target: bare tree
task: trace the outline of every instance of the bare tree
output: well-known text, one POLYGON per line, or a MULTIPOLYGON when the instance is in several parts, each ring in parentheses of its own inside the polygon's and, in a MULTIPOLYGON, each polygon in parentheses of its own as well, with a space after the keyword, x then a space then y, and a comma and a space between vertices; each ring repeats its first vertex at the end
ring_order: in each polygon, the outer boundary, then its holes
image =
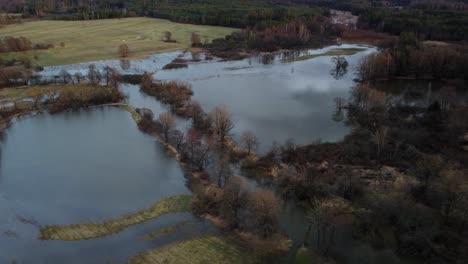
POLYGON ((333 245, 337 226, 340 222, 341 218, 352 213, 352 207, 342 199, 337 198, 335 199, 331 199, 318 201, 314 201, 310 210, 307 215, 308 220, 310 223, 309 229, 306 233, 308 235, 311 228, 315 228, 315 246, 325 257, 333 245))
POLYGON ((232 171, 230 163, 228 157, 224 154, 218 154, 214 166, 214 172, 216 180, 218 187, 222 188, 225 184, 228 179, 232 176, 232 171))
POLYGON ((99 81, 98 72, 95 65, 94 64, 90 64, 88 67, 88 79, 91 84, 97 84, 99 81))
POLYGON ((158 121, 161 123, 164 137, 164 139, 167 143, 169 139, 169 132, 176 127, 176 119, 174 115, 172 113, 168 112, 164 112, 159 115, 158 121))
POLYGON ((150 89, 153 83, 153 77, 150 73, 146 72, 145 72, 142 77, 141 85, 144 90, 149 89, 150 89))
POLYGON ((199 35, 200 34, 198 34, 194 32, 192 32, 191 37, 192 48, 193 47, 198 47, 202 45, 201 39, 199 35))
POLYGON ((275 196, 271 191, 257 191, 251 194, 249 205, 249 209, 253 218, 253 222, 255 230, 261 237, 265 239, 271 236, 277 231, 278 227, 279 202, 275 196))
POLYGON ((227 110, 225 106, 217 106, 209 114, 212 121, 212 126, 215 134, 218 138, 219 141, 222 145, 225 141, 225 138, 234 127, 234 124, 232 120, 232 116, 230 112, 227 110))
POLYGON ((84 78, 84 76, 79 72, 78 72, 74 74, 74 76, 78 84, 81 83, 81 82, 84 78))
POLYGON ((373 139, 376 144, 377 148, 377 157, 380 158, 381 154, 386 143, 387 136, 388 134, 389 128, 385 126, 382 126, 378 128, 373 135, 373 139))
POLYGON ((221 211, 223 216, 230 224, 230 228, 237 228, 241 221, 241 211, 245 206, 248 200, 248 191, 245 183, 243 179, 239 177, 234 176, 229 178, 226 183, 224 187, 224 194, 223 198, 221 202, 221 211))
POLYGON ((121 57, 123 58, 128 57, 129 53, 129 48, 127 44, 121 44, 119 47, 118 51, 120 56, 121 57))
POLYGON ((241 140, 245 147, 247 148, 248 152, 247 154, 250 155, 252 150, 255 150, 258 146, 258 140, 254 133, 250 131, 245 131, 241 136, 241 140))
POLYGON ((62 82, 65 84, 69 83, 71 81, 72 77, 70 73, 69 73, 64 69, 62 69, 59 74, 59 75, 62 79, 62 82))
POLYGON ((176 129, 174 129, 169 135, 169 140, 170 144, 174 146, 178 150, 180 150, 181 149, 185 139, 184 133, 176 129))

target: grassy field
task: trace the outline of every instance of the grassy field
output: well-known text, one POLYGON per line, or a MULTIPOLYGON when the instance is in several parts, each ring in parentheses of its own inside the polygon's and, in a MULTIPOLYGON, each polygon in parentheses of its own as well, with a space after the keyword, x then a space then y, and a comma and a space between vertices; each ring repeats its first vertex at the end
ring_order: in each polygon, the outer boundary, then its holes
POLYGON ((23 36, 29 38, 34 44, 39 43, 54 44, 55 48, 47 50, 42 50, 4 54, 0 55, 6 59, 25 56, 32 58, 37 57, 37 63, 43 66, 60 65, 105 59, 118 58, 118 47, 122 44, 128 44, 130 51, 130 57, 140 57, 155 53, 161 53, 183 49, 191 46, 190 37, 192 32, 196 32, 202 37, 202 41, 222 37, 235 31, 231 28, 174 23, 167 20, 148 18, 126 18, 124 19, 115 19, 84 21, 37 21, 10 25, 0 28, 0 36, 23 36), (161 40, 164 31, 170 31, 177 43, 166 43, 161 40), (61 47, 62 41, 66 46, 61 47))
POLYGON ((183 264, 187 263, 200 264, 208 263, 225 264, 233 264, 256 263, 256 259, 254 255, 250 250, 243 247, 234 238, 214 236, 206 236, 178 242, 159 248, 145 252, 131 258, 127 263, 130 264, 137 264, 178 263, 183 264))
POLYGON ((92 239, 113 234, 122 230, 129 226, 141 223, 158 217, 162 215, 187 211, 191 200, 191 196, 181 195, 163 199, 156 203, 150 208, 142 210, 132 214, 127 215, 100 223, 91 222, 68 225, 58 225, 46 226, 40 230, 40 239, 47 240, 65 240, 70 241, 92 239))

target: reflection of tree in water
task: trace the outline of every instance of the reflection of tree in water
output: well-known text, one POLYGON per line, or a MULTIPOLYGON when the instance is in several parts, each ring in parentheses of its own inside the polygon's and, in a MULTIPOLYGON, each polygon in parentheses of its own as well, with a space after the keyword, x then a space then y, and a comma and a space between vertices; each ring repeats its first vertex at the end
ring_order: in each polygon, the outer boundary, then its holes
POLYGON ((332 119, 337 122, 340 122, 344 120, 344 112, 346 104, 346 100, 344 98, 338 97, 334 99, 336 107, 336 108, 332 116, 332 119))
POLYGON ((330 70, 330 75, 331 75, 337 80, 341 79, 347 72, 348 63, 346 59, 344 57, 340 56, 336 56, 331 59, 331 60, 335 67, 334 68, 330 70))
POLYGON ((120 62, 120 66, 122 70, 127 70, 131 67, 131 63, 130 60, 121 59, 120 62))
POLYGON ((264 64, 271 64, 273 63, 275 59, 275 55, 272 54, 269 54, 261 56, 261 63, 264 64))
MULTIPOLYGON (((288 51, 281 53, 281 60, 284 62, 290 61, 294 61, 294 60, 304 54, 303 53, 302 51, 292 50, 294 51, 288 51)), ((306 54, 307 56, 307 53, 306 54)))

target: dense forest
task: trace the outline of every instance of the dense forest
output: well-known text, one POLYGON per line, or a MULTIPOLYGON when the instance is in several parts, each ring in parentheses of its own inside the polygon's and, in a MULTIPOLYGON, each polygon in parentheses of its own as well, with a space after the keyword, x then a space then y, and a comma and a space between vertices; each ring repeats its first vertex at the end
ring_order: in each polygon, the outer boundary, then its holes
POLYGON ((114 18, 134 16, 147 16, 167 19, 178 22, 198 24, 216 25, 243 28, 250 27, 260 24, 277 24, 286 22, 299 18, 310 19, 319 15, 329 16, 329 9, 335 9, 349 11, 359 16, 358 27, 364 29, 370 29, 395 35, 399 35, 403 31, 413 31, 425 39, 432 40, 451 40, 455 41, 466 40, 468 35, 466 24, 468 24, 468 1, 445 1, 419 0, 415 1, 405 0, 381 1, 360 1, 300 0, 288 2, 279 0, 271 2, 259 0, 255 1, 236 1, 208 0, 204 1, 192 0, 169 0, 165 1, 155 0, 133 0, 129 1, 117 0, 0 0, 0 10, 8 12, 22 13, 23 17, 36 16, 52 19, 71 20, 80 20, 114 18))

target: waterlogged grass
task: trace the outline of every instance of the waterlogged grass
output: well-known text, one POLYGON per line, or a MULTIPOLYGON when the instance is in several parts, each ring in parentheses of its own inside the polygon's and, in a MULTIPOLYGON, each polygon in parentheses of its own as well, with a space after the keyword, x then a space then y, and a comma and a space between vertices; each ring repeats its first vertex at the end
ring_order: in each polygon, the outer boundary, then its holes
POLYGON ((159 248, 154 249, 140 254, 131 258, 127 263, 130 264, 148 264, 165 263, 184 264, 188 263, 195 264, 209 263, 224 264, 241 264, 256 263, 258 262, 252 251, 242 246, 239 241, 231 237, 211 236, 206 236, 178 242, 159 248))
POLYGON ((125 110, 129 112, 134 120, 134 121, 138 123, 141 119, 141 118, 140 114, 137 113, 135 108, 132 106, 128 104, 124 104, 122 105, 125 110))
POLYGON ((53 44, 55 48, 47 50, 38 50, 1 54, 2 58, 8 59, 22 57, 37 58, 36 63, 43 66, 59 65, 106 59, 119 58, 118 47, 122 44, 127 44, 130 50, 129 57, 140 57, 155 53, 160 53, 184 49, 190 47, 191 43, 190 38, 192 32, 197 32, 201 37, 203 41, 208 41, 228 35, 236 29, 231 28, 174 23, 167 20, 148 18, 126 18, 124 19, 111 19, 84 21, 49 21, 45 20, 8 25, 0 29, 0 36, 13 36, 18 37, 23 36, 29 38, 34 44, 38 43, 53 44), (164 31, 170 31, 177 42, 166 43, 162 41, 164 31))
POLYGON ((311 59, 324 56, 348 56, 353 55, 366 50, 366 48, 346 48, 342 49, 337 49, 331 50, 325 53, 319 54, 312 54, 300 56, 293 58, 284 59, 283 62, 291 62, 302 61, 311 59))
POLYGON ((167 227, 157 230, 156 230, 145 235, 145 238, 148 239, 154 239, 161 235, 166 234, 173 232, 190 223, 190 221, 186 220, 188 221, 182 221, 172 226, 167 227))
POLYGON ((121 231, 129 226, 138 224, 158 217, 162 215, 188 211, 191 198, 191 196, 185 195, 180 195, 167 198, 160 200, 151 207, 134 213, 100 223, 90 222, 68 225, 53 225, 44 227, 40 231, 40 239, 47 240, 63 240, 70 241, 92 239, 109 235, 121 231))
POLYGON ((2 103, 6 103, 10 102, 19 101, 26 99, 33 98, 37 96, 44 96, 52 92, 73 91, 86 91, 92 89, 92 90, 96 89, 96 86, 92 86, 87 84, 69 84, 65 85, 54 85, 32 86, 26 86, 10 88, 6 88, 0 89, 0 99, 2 99, 2 103))

